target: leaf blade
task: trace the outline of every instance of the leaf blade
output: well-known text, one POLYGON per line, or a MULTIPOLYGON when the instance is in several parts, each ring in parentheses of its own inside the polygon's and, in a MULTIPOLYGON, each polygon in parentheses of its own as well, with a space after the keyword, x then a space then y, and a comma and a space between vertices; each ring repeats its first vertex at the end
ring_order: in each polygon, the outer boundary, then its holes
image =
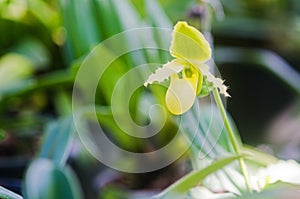
POLYGON ((5 199, 22 199, 24 198, 19 195, 1 186, 0 187, 0 198, 5 199))
POLYGON ((191 188, 201 182, 204 178, 218 170, 233 162, 235 160, 239 158, 240 157, 235 156, 231 156, 220 160, 215 162, 209 166, 201 170, 197 171, 193 171, 185 176, 158 195, 154 197, 162 199, 165 198, 169 196, 174 196, 174 194, 183 194, 186 192, 191 188))

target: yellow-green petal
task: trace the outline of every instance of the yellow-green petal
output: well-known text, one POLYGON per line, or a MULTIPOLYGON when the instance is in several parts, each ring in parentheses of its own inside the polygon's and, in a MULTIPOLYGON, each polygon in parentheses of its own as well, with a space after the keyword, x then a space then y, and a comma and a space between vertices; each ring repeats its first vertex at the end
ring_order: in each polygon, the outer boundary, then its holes
POLYGON ((196 98, 196 94, 198 81, 199 73, 197 73, 192 75, 192 76, 188 78, 184 76, 183 78, 179 78, 177 74, 173 74, 170 79, 170 84, 166 94, 166 103, 167 107, 172 114, 178 115, 182 114, 189 110, 192 106, 193 105, 196 98))
POLYGON ((170 48, 170 54, 176 58, 185 59, 183 60, 192 61, 197 61, 204 62, 210 59, 211 55, 211 49, 208 42, 200 31, 193 27, 188 25, 186 22, 179 22, 174 26, 174 30, 172 34, 172 42, 170 48))
POLYGON ((175 73, 179 73, 183 68, 183 66, 180 62, 180 61, 175 59, 165 64, 160 68, 159 68, 154 72, 156 73, 151 74, 148 78, 144 84, 144 86, 148 86, 146 85, 151 84, 154 82, 161 82, 165 80, 171 76, 171 75, 175 73))

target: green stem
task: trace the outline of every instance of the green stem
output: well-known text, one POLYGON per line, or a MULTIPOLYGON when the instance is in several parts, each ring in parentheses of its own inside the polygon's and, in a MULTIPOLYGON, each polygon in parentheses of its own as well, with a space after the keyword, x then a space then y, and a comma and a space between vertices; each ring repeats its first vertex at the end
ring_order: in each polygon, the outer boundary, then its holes
POLYGON ((239 159, 238 157, 239 164, 246 183, 247 190, 250 192, 252 191, 251 188, 249 178, 249 176, 246 165, 242 156, 240 155, 242 155, 238 140, 237 140, 236 136, 235 136, 228 118, 222 101, 218 91, 215 87, 213 90, 213 94, 218 107, 221 113, 222 117, 224 121, 225 127, 229 136, 231 142, 234 150, 237 156, 241 157, 239 159))

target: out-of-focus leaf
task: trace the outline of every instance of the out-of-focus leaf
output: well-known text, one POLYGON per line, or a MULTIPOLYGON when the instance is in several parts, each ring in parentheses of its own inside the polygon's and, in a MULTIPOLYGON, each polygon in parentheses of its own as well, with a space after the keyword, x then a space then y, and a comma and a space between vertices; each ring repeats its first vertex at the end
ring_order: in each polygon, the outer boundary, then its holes
POLYGON ((118 43, 112 43, 109 42, 105 42, 94 49, 85 59, 81 64, 82 65, 76 64, 73 67, 72 72, 77 70, 77 68, 81 68, 81 71, 85 71, 80 73, 80 77, 77 76, 76 85, 78 87, 86 93, 92 92, 90 90, 93 86, 95 79, 99 79, 99 93, 101 93, 102 100, 109 105, 111 102, 111 97, 117 82, 125 73, 129 68, 121 59, 116 59, 115 51, 110 49, 118 49, 118 43), (93 73, 89 72, 93 70, 93 73))
POLYGON ((95 16, 97 19, 99 29, 103 36, 103 40, 123 31, 121 27, 120 23, 116 9, 113 5, 113 4, 111 0, 93 0, 95 12, 95 16))
POLYGON ((200 186, 197 186, 193 188, 189 191, 189 194, 187 198, 185 199, 204 199, 202 198, 209 199, 226 199, 233 198, 234 196, 234 194, 230 193, 215 193, 208 189, 204 187, 200 186))
MULTIPOLYGON (((262 40, 267 39, 268 35, 263 33, 267 32, 270 27, 268 21, 262 19, 258 20, 254 19, 255 18, 238 17, 234 17, 226 16, 226 20, 224 20, 217 22, 213 24, 213 32, 217 35, 219 34, 245 38, 250 39, 262 40), (234 30, 236 31, 231 31, 234 30)), ((237 0, 235 4, 236 5, 238 5, 237 0)))
MULTIPOLYGON (((146 5, 147 13, 148 18, 152 24, 153 25, 156 27, 167 28, 172 29, 172 23, 171 21, 165 13, 161 6, 157 0, 144 0, 146 1, 146 5)), ((161 39, 163 39, 162 37, 161 39)))
POLYGON ((186 18, 186 12, 191 5, 195 3, 195 1, 193 0, 178 1, 170 0, 159 0, 160 3, 171 20, 172 21, 176 21, 181 20, 186 18))
POLYGON ((57 94, 55 97, 55 101, 54 101, 56 108, 57 111, 59 115, 63 116, 70 115, 72 112, 72 107, 70 94, 69 96, 68 93, 61 89, 58 89, 57 94))
POLYGON ((35 70, 39 70, 44 69, 47 67, 50 62, 50 56, 48 50, 47 50, 45 45, 40 41, 36 39, 32 38, 27 38, 29 39, 22 40, 17 46, 12 49, 12 51, 25 56, 30 59, 33 63, 35 70))
POLYGON ((20 22, 11 21, 7 19, 1 18, 0 19, 0 28, 1 34, 0 41, 1 47, 2 49, 9 48, 17 43, 21 40, 20 33, 21 32, 24 34, 22 35, 26 35, 28 31, 26 25, 20 22), (9 30, 11 31, 6 31, 9 30))
MULTIPOLYGON (((33 79, 23 79, 25 80, 20 80, 6 86, 2 88, 0 86, 0 97, 2 97, 4 99, 9 98, 14 96, 18 96, 22 94, 22 93, 26 93, 32 89, 36 84, 36 81, 33 79)), ((5 100, 1 100, 3 101, 0 101, 0 104, 3 104, 5 100)))
POLYGON ((127 199, 128 197, 127 198, 127 193, 119 189, 112 187, 107 187, 105 188, 101 191, 101 195, 100 195, 102 199, 111 199, 115 198, 122 199, 127 199))
POLYGON ((13 82, 18 80, 29 76, 33 71, 33 64, 30 59, 26 57, 19 54, 14 53, 10 53, 1 57, 0 62, 0 83, 1 87, 3 87, 7 84, 13 83, 13 82))
MULTIPOLYGON (((191 156, 194 169, 200 170, 211 164, 220 157, 234 154, 233 149, 226 130, 220 113, 216 106, 212 105, 209 106, 201 104, 201 100, 200 103, 196 102, 190 111, 182 116, 182 120, 181 127, 187 137, 193 144, 191 148, 191 156)), ((245 190, 245 182, 236 162, 228 166, 217 171, 212 175, 209 176, 201 183, 205 186, 214 191, 226 190, 235 193, 241 193, 244 188, 245 190)), ((231 120, 234 132, 238 138, 237 130, 231 120)), ((240 139, 238 144, 242 146, 240 139)))
POLYGON ((0 142, 6 138, 6 132, 2 129, 0 129, 0 142))
POLYGON ((113 115, 110 108, 109 109, 104 107, 97 107, 96 111, 100 124, 111 133, 111 134, 118 143, 118 144, 124 148, 135 151, 136 150, 141 146, 140 140, 127 134, 126 132, 122 131, 118 125, 116 123, 113 115))
POLYGON ((40 0, 28 0, 28 7, 30 12, 39 19, 42 23, 42 24, 51 29, 53 29, 57 27, 59 25, 60 21, 59 15, 57 11, 56 11, 45 2, 40 0))
MULTIPOLYGON (((153 39, 155 40, 158 49, 169 49, 171 36, 170 38, 170 36, 172 27, 172 23, 166 14, 157 0, 146 0, 146 5, 147 17, 150 24, 151 25, 159 28, 170 29, 170 34, 166 34, 169 32, 165 31, 161 31, 158 29, 153 30, 153 39)), ((161 58, 164 62, 169 61, 171 57, 168 52, 160 51, 160 54, 161 58)))
POLYGON ((51 160, 39 158, 32 162, 26 173, 25 178, 24 184, 23 191, 25 198, 36 199, 48 199, 59 198, 78 199, 82 199, 82 194, 77 179, 69 167, 63 168, 57 167, 51 160))
POLYGON ((74 134, 75 129, 74 129, 72 117, 68 117, 60 120, 47 126, 45 134, 40 151, 38 155, 38 157, 51 159, 55 164, 63 166, 65 163, 69 154, 71 142, 74 134))
MULTIPOLYGON (((183 115, 182 129, 188 137, 189 140, 193 142, 191 153, 193 165, 196 170, 200 170, 214 162, 219 157, 230 154, 234 154, 233 150, 231 145, 221 116, 217 108, 213 105, 209 106, 201 105, 201 102, 197 110, 195 105, 192 110, 183 115), (197 132, 195 133, 195 128, 197 132)), ((205 186, 214 191, 229 191, 236 194, 242 193, 245 188, 245 182, 242 174, 236 162, 217 171, 212 175, 210 175, 201 183, 205 186)), ((239 137, 237 129, 234 124, 232 119, 230 119, 234 132, 239 139, 239 143, 243 154, 243 158, 246 162, 249 170, 256 174, 258 168, 262 166, 266 166, 272 163, 276 163, 277 159, 272 156, 263 153, 249 147, 243 146, 239 137)))
POLYGON ((64 0, 60 0, 60 6, 62 10, 63 18, 63 24, 66 29, 67 33, 67 44, 69 52, 67 53, 71 55, 71 60, 70 61, 83 55, 86 53, 100 41, 101 41, 101 36, 98 30, 98 25, 95 20, 91 1, 86 1, 64 0))
MULTIPOLYGON (((141 141, 137 138, 131 136, 126 133, 117 125, 113 115, 110 107, 98 106, 96 106, 95 109, 86 108, 85 111, 82 111, 80 117, 81 125, 83 125, 83 128, 87 129, 89 128, 91 124, 95 123, 100 124, 103 129, 108 133, 109 132, 111 137, 123 148, 134 151, 135 151, 142 145, 138 142, 141 141), (96 111, 97 117, 97 121, 93 120, 90 116, 94 112, 92 111, 96 111)), ((91 134, 83 134, 79 136, 84 136, 84 138, 92 140, 91 139, 93 138, 88 138, 92 136, 91 134)), ((83 132, 89 132, 87 131, 83 131, 79 130, 78 133, 83 132)))
POLYGON ((23 199, 21 196, 11 191, 4 188, 5 187, 0 186, 0 198, 3 199, 23 199))
MULTIPOLYGON (((141 17, 138 13, 134 8, 132 4, 130 4, 128 0, 112 0, 113 5, 116 10, 117 11, 120 23, 123 30, 127 30, 139 28, 145 27, 141 19, 141 17)), ((128 49, 133 49, 140 48, 144 45, 141 45, 142 40, 140 34, 137 33, 140 31, 132 31, 127 34, 126 35, 127 39, 126 37, 125 45, 128 46, 128 49)), ((137 51, 135 52, 131 52, 130 55, 132 59, 133 66, 130 67, 146 63, 145 57, 142 51, 137 51)))
POLYGON ((26 14, 26 13, 28 9, 26 1, 14 0, 8 2, 6 1, 1 1, 0 4, 0 14, 1 18, 4 18, 15 21, 21 21, 26 14))
POLYGON ((280 79, 285 83, 298 94, 300 95, 300 74, 294 69, 284 60, 279 56, 271 51, 259 49, 240 48, 230 47, 219 47, 221 48, 216 48, 215 53, 215 61, 218 63, 229 63, 227 64, 236 63, 240 63, 253 64, 258 66, 263 69, 268 71, 280 79))
POLYGON ((127 30, 135 28, 140 28, 143 24, 141 23, 142 21, 140 16, 131 3, 127 0, 122 0, 124 1, 118 0, 112 0, 114 8, 116 9, 119 16, 119 19, 122 26, 123 30, 127 30))
POLYGON ((244 145, 243 150, 243 154, 245 154, 245 159, 246 159, 260 166, 267 166, 267 165, 276 163, 278 160, 278 159, 271 155, 261 152, 255 148, 253 147, 244 145))
POLYGON ((299 197, 299 186, 295 187, 285 183, 280 182, 268 187, 268 188, 263 191, 258 193, 257 192, 251 193, 246 193, 241 196, 235 197, 231 199, 288 199, 298 199, 299 197))
POLYGON ((28 77, 32 74, 33 70, 33 64, 30 59, 26 57, 19 54, 14 53, 10 53, 5 55, 1 57, 0 62, 0 91, 5 89, 7 87, 11 87, 14 85, 18 84, 18 81, 28 77))
POLYGON ((207 167, 201 170, 195 171, 193 171, 182 178, 163 191, 163 192, 153 198, 156 198, 161 199, 166 198, 171 198, 171 196, 175 197, 176 198, 182 198, 185 193, 198 184, 201 183, 204 178, 220 169, 221 169, 234 161, 238 159, 238 157, 232 156, 234 157, 230 157, 219 160, 213 163, 207 167))
POLYGON ((7 100, 17 96, 19 97, 30 93, 39 90, 47 89, 57 87, 55 86, 66 87, 71 86, 73 83, 73 78, 70 74, 63 70, 61 71, 54 71, 56 72, 46 74, 42 76, 38 79, 31 78, 29 79, 25 79, 17 81, 11 84, 6 85, 2 89, 0 84, 0 94, 2 98, 0 102, 0 107, 5 105, 7 100))
MULTIPOLYGON (((197 148, 205 157, 208 157, 213 159, 218 157, 218 155, 223 154, 232 154, 232 148, 230 144, 229 139, 226 132, 224 124, 219 111, 216 106, 213 105, 209 106, 196 102, 190 111, 183 115, 182 120, 182 130, 185 132, 189 139, 193 141, 193 146, 197 148)), ((233 131, 237 132, 235 127, 233 131)))

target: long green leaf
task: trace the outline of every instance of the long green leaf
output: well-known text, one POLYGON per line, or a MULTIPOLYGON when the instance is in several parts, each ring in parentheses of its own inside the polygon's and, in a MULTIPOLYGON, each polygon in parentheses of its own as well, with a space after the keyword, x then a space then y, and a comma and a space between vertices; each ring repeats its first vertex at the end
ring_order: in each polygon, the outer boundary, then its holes
POLYGON ((0 102, 0 108, 6 106, 6 102, 10 100, 11 98, 15 97, 19 97, 30 94, 32 92, 33 92, 45 89, 53 88, 57 86, 64 87, 68 87, 73 84, 73 78, 70 74, 63 70, 59 71, 57 71, 43 75, 39 79, 33 78, 27 79, 23 79, 15 82, 11 84, 6 84, 2 89, 0 85, 0 94, 2 98, 0 102))
POLYGON ((291 66, 284 60, 279 56, 277 54, 267 50, 232 47, 220 47, 215 49, 215 61, 218 63, 229 63, 227 64, 238 63, 253 64, 259 66, 259 67, 268 71, 280 79, 285 83, 299 95, 300 95, 300 74, 291 66))
POLYGON ((101 41, 101 36, 98 30, 98 26, 95 20, 91 2, 92 1, 84 1, 66 0, 64 1, 60 0, 60 6, 62 11, 63 19, 63 24, 66 29, 67 33, 67 44, 71 52, 67 52, 72 55, 71 59, 77 58, 83 55, 88 52, 91 48, 101 41))
POLYGON ((0 186, 0 198, 3 199, 22 199, 24 198, 19 195, 9 190, 4 188, 5 187, 0 186))
MULTIPOLYGON (((162 28, 170 30, 170 34, 166 34, 169 32, 167 31, 161 31, 158 29, 154 29, 152 35, 153 33, 154 40, 156 41, 158 50, 159 49, 169 49, 170 44, 171 36, 170 37, 172 27, 172 23, 166 14, 157 0, 146 0, 146 3, 147 17, 151 26, 162 28)), ((167 61, 170 60, 170 56, 168 52, 162 51, 160 51, 160 56, 163 61, 167 61)))
MULTIPOLYGON (((191 149, 191 158, 194 169, 199 170, 212 163, 221 157, 227 156, 234 153, 220 113, 215 105, 204 105, 200 102, 195 103, 191 110, 182 116, 181 129, 187 137, 188 140, 193 143, 191 149)), ((245 187, 241 172, 237 169, 236 165, 235 164, 217 171, 201 184, 213 188, 214 184, 222 184, 222 189, 237 193, 241 193, 245 187)), ((238 138, 237 130, 233 124, 233 129, 238 138)))
POLYGON ((297 186, 281 182, 278 182, 274 184, 267 187, 262 191, 258 193, 258 192, 251 193, 247 193, 243 195, 234 198, 237 199, 288 199, 298 199, 299 197, 299 186, 297 186))
POLYGON ((200 152, 210 159, 214 159, 220 157, 220 155, 232 154, 232 149, 228 138, 226 132, 220 113, 217 108, 213 105, 209 106, 201 104, 201 102, 196 102, 192 109, 188 112, 182 116, 181 129, 185 134, 190 141, 193 142, 193 146, 200 152))
POLYGON ((117 11, 113 5, 111 0, 93 0, 94 7, 95 11, 95 15, 97 22, 98 27, 100 31, 103 36, 103 40, 104 40, 114 35, 123 31, 123 30, 120 23, 117 11))
MULTIPOLYGON (((141 17, 139 14, 133 6, 128 0, 112 0, 112 3, 118 14, 119 20, 122 27, 124 31, 132 29, 141 28, 143 27, 143 20, 142 22, 141 17)), ((139 31, 132 31, 127 34, 126 35, 126 45, 127 45, 129 49, 133 49, 140 48, 142 47, 141 42, 141 35, 138 34, 139 31)), ((133 65, 131 67, 142 64, 146 63, 146 59, 144 55, 141 51, 137 51, 135 52, 131 52, 130 55, 132 59, 133 65)))
POLYGON ((45 136, 42 143, 42 146, 38 155, 38 157, 51 159, 52 161, 58 165, 63 166, 65 165, 67 158, 69 154, 71 142, 74 134, 74 129, 72 117, 67 117, 69 118, 62 119, 56 122, 49 125, 46 130, 45 136))
POLYGON ((28 0, 29 10, 33 15, 39 19, 39 21, 43 23, 43 25, 44 25, 50 29, 53 29, 59 26, 60 20, 58 13, 50 6, 45 2, 40 0, 28 0))
POLYGON ((129 135, 121 130, 119 126, 116 124, 112 113, 111 108, 101 107, 96 107, 96 113, 98 117, 100 123, 105 129, 109 130, 112 135, 119 145, 126 149, 133 150, 133 151, 137 149, 141 146, 140 140, 129 135))
POLYGON ((253 147, 244 145, 243 148, 243 154, 245 155, 245 159, 257 164, 259 164, 261 166, 267 166, 267 165, 276 163, 278 160, 278 159, 271 155, 264 153, 253 147))
POLYGON ((179 198, 193 187, 200 183, 204 178, 220 169, 224 168, 226 166, 231 163, 235 160, 239 158, 239 157, 232 156, 227 158, 222 159, 215 162, 209 166, 201 170, 197 171, 193 171, 163 191, 163 192, 153 198, 157 198, 161 199, 166 198, 173 196, 179 197, 179 198))
POLYGON ((49 199, 60 198, 77 199, 81 199, 82 197, 81 189, 78 185, 77 179, 69 168, 64 168, 58 167, 51 161, 47 159, 40 158, 32 162, 26 173, 23 192, 24 192, 25 198, 36 199, 49 199))

